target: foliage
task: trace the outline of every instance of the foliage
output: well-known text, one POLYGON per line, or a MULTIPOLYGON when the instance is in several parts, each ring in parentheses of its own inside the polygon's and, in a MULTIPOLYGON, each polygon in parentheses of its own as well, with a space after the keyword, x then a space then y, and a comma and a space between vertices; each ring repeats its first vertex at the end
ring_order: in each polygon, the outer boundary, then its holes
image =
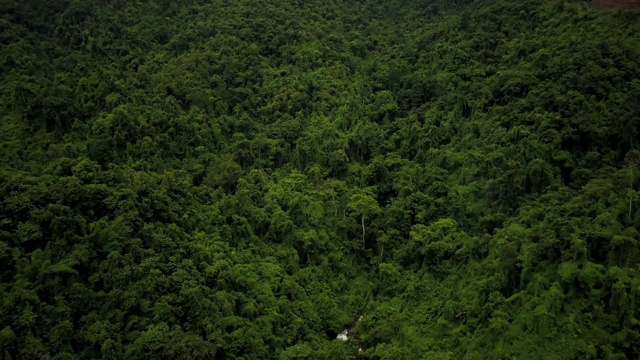
POLYGON ((10 359, 513 359, 635 359, 640 357, 640 247, 639 240, 640 24, 637 11, 593 11, 580 1, 353 1, 93 0, 6 0, 0 5, 0 357, 10 359), (345 329, 349 329, 349 342, 334 340, 345 329))

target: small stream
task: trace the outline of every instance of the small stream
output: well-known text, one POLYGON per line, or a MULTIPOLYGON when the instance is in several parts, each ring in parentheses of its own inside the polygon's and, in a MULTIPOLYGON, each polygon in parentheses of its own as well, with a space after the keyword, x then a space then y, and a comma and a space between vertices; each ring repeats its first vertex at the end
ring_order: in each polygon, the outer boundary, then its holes
MULTIPOLYGON (((350 334, 361 321, 363 317, 362 314, 358 319, 352 326, 345 328, 342 332, 337 335, 336 340, 345 341, 345 342, 349 340, 350 338, 350 334)), ((358 349, 360 354, 364 350, 360 347, 358 349)))

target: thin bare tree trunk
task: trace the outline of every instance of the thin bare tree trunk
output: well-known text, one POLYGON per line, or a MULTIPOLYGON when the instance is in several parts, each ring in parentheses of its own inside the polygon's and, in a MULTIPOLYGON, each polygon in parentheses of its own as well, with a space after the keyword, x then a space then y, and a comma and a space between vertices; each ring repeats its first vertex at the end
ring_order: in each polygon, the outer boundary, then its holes
POLYGON ((633 168, 631 168, 631 172, 630 191, 630 198, 629 209, 628 218, 630 221, 632 210, 632 205, 633 187, 633 168))
POLYGON ((365 228, 364 219, 364 215, 362 215, 361 219, 363 235, 362 239, 363 243, 363 248, 365 245, 365 228))

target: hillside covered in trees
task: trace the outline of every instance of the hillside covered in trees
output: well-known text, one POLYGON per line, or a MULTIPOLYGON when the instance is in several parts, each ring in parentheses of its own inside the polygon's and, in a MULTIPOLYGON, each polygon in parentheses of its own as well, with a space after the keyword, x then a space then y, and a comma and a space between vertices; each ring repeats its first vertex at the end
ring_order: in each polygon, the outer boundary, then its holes
POLYGON ((640 12, 631 10, 597 11, 584 1, 304 0, 0 0, 0 359, 81 359, 639 359, 640 350, 640 12), (348 342, 335 339, 344 329, 350 329, 348 342))

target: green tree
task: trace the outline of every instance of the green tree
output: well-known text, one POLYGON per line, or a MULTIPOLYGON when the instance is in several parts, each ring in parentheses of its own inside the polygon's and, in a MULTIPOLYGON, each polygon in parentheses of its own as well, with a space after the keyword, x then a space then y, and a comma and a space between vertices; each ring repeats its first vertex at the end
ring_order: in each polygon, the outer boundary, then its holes
POLYGON ((630 172, 629 205, 628 218, 631 219, 632 207, 633 190, 634 172, 634 168, 640 164, 640 151, 635 150, 631 150, 626 154, 625 159, 630 172))
POLYGON ((363 248, 365 245, 365 219, 368 219, 380 213, 381 209, 374 197, 373 189, 360 189, 356 188, 351 196, 349 200, 348 206, 354 213, 360 217, 362 229, 362 236, 363 248))

